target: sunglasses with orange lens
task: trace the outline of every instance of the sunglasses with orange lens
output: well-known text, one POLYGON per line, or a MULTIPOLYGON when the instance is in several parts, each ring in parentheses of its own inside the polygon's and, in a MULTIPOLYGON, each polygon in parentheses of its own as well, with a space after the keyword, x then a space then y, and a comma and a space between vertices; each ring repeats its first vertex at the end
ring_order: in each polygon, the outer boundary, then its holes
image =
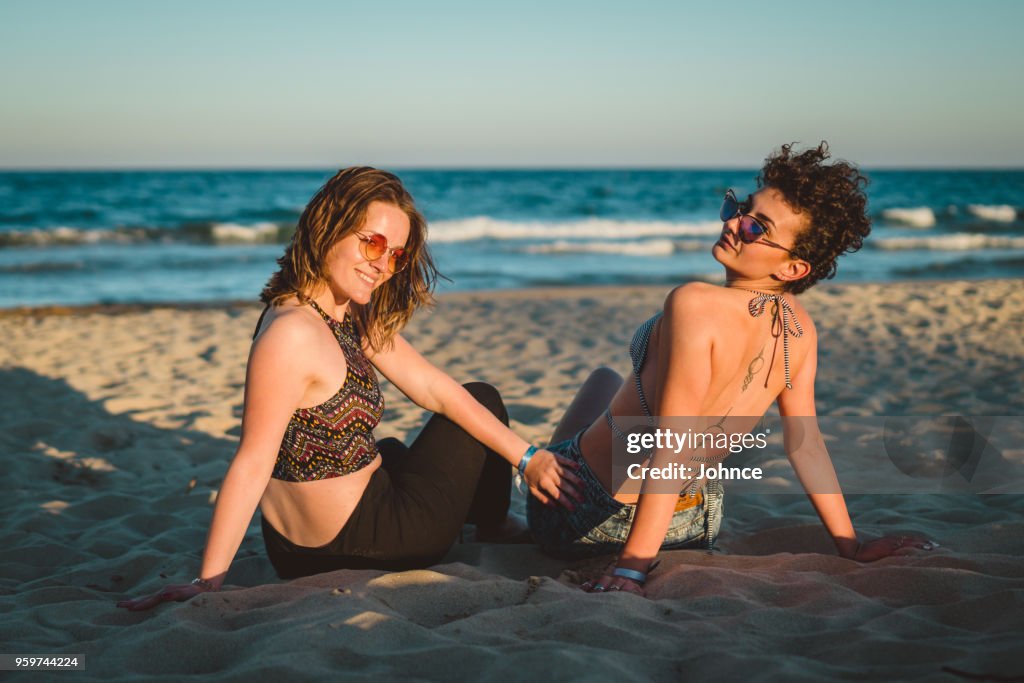
POLYGON ((407 250, 401 247, 397 248, 389 247, 386 236, 376 233, 366 235, 361 233, 356 235, 360 242, 360 250, 363 257, 368 261, 375 261, 388 254, 387 265, 389 273, 397 273, 404 269, 408 264, 409 259, 407 250))

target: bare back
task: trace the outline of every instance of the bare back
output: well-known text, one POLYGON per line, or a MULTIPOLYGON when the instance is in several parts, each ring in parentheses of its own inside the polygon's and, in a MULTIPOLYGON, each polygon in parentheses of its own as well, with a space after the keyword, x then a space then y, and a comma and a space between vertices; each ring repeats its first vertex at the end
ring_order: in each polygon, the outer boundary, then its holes
MULTIPOLYGON (((663 317, 657 321, 651 334, 645 359, 639 374, 642 389, 653 412, 658 413, 661 403, 660 366, 667 358, 669 336, 699 332, 710 336, 707 361, 710 366, 710 380, 705 388, 692 387, 699 395, 693 397, 692 404, 700 407, 694 416, 762 416, 787 387, 782 337, 773 336, 773 318, 771 309, 756 317, 751 315, 747 305, 758 295, 750 291, 703 284, 691 284, 686 287, 686 296, 700 297, 700 306, 710 313, 700 319, 705 328, 698 330, 681 329, 685 321, 678 318, 663 317), (674 330, 665 330, 666 325, 676 325, 674 330)), ((603 415, 591 424, 582 437, 581 446, 585 459, 607 490, 612 491, 612 455, 615 436, 603 415)), ((789 335, 789 372, 796 377, 816 344, 816 331, 806 310, 791 296, 784 295, 803 330, 802 336, 789 335)), ((608 409, 613 417, 644 415, 635 381, 625 381, 611 400, 608 409)), ((637 495, 615 495, 621 503, 636 503, 637 495)))

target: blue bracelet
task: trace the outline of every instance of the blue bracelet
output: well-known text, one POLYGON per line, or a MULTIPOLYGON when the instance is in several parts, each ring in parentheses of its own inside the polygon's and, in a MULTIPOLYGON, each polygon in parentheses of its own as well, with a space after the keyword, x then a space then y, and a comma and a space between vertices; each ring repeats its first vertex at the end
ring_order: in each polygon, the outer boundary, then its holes
POLYGON ((646 582, 648 575, 647 573, 636 570, 629 569, 627 568, 617 567, 612 571, 612 575, 632 580, 641 585, 646 582))
POLYGON ((524 476, 526 468, 530 460, 539 449, 535 445, 530 445, 522 457, 517 466, 519 473, 524 476))

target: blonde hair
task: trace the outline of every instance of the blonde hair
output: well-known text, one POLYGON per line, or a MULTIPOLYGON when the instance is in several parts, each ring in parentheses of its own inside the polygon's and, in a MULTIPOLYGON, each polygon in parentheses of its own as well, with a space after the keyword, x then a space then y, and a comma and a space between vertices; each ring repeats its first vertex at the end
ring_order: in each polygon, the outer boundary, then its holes
POLYGON ((403 211, 409 219, 410 231, 405 247, 410 263, 374 291, 367 306, 352 304, 350 312, 361 334, 378 350, 391 346, 395 335, 403 328, 417 308, 433 304, 433 290, 439 274, 426 245, 426 221, 398 177, 388 172, 369 167, 351 167, 340 171, 323 185, 308 203, 299 219, 294 235, 283 256, 278 259, 279 270, 273 274, 260 295, 264 303, 275 306, 293 295, 304 304, 328 282, 327 258, 331 250, 340 240, 362 228, 370 203, 377 201, 392 204, 403 211))

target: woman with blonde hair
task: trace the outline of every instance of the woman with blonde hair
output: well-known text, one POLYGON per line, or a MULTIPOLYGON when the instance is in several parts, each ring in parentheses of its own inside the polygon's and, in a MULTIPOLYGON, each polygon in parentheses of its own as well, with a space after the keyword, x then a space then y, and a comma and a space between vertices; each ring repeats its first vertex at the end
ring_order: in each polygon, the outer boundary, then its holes
POLYGON ((525 442, 508 428, 508 416, 496 389, 480 382, 462 386, 418 354, 399 333, 417 308, 430 303, 437 272, 426 244, 426 222, 398 177, 378 169, 359 167, 341 170, 318 191, 301 215, 294 236, 261 297, 267 307, 258 323, 248 363, 241 440, 219 491, 199 574, 191 583, 172 585, 150 596, 117 604, 128 609, 146 609, 167 600, 186 600, 203 591, 219 589, 258 504, 261 510, 263 535, 269 559, 282 579, 345 568, 405 569, 429 566, 442 558, 466 522, 476 524, 478 540, 503 540, 523 533, 508 516, 512 467, 518 467, 536 500, 571 508, 579 482, 569 461, 525 442), (373 432, 385 412, 375 369, 415 403, 434 414, 409 447, 394 439, 375 440, 373 432))

